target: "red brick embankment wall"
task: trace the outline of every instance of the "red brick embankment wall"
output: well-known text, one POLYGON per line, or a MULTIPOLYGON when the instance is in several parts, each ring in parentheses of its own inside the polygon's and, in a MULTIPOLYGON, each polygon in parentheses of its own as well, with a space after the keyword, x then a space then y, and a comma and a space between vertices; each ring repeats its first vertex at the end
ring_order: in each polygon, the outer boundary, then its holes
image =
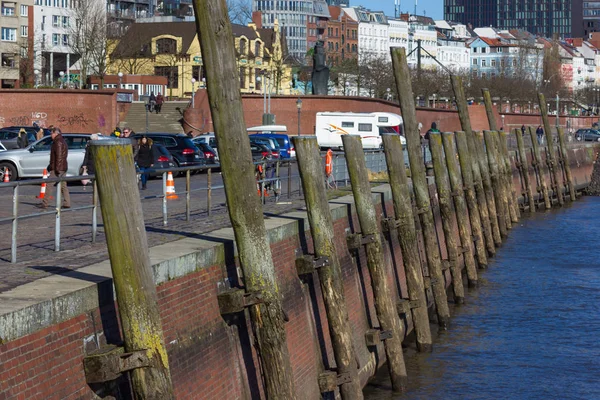
MULTIPOLYGON (((177 399, 236 399, 263 392, 257 356, 253 346, 252 332, 246 314, 223 317, 219 313, 217 294, 228 287, 240 285, 231 229, 224 229, 204 235, 203 239, 188 238, 150 249, 158 292, 161 317, 177 399), (165 255, 176 251, 179 255, 170 258, 165 255)), ((86 384, 82 363, 83 357, 102 343, 119 343, 121 339, 112 288, 109 262, 76 270, 65 277, 57 276, 41 280, 1 295, 0 338, 0 399, 94 399, 94 391, 102 395, 98 386, 86 384), (35 289, 37 284, 50 289, 47 297, 35 289)), ((287 338, 297 390, 303 399, 320 399, 317 381, 318 373, 335 366, 324 307, 317 276, 298 277, 294 266, 297 252, 311 253, 311 241, 305 214, 297 211, 279 218, 273 217, 265 220, 285 311, 289 320, 286 324, 287 338)), ((331 202, 337 246, 342 266, 345 293, 363 385, 385 359, 383 348, 367 348, 364 339, 365 330, 378 326, 364 251, 355 259, 346 251, 345 235, 359 230, 351 199, 347 197, 331 202)), ((407 293, 399 244, 393 234, 386 247, 387 272, 394 298, 405 297, 407 293)), ((590 176, 596 148, 587 146, 571 151, 574 174, 581 181, 590 176)), ((389 189, 385 186, 374 189, 380 214, 393 215, 389 189)), ((443 233, 440 227, 439 213, 435 212, 439 236, 443 243, 443 233)), ((409 317, 407 324, 410 331, 412 325, 409 317)))

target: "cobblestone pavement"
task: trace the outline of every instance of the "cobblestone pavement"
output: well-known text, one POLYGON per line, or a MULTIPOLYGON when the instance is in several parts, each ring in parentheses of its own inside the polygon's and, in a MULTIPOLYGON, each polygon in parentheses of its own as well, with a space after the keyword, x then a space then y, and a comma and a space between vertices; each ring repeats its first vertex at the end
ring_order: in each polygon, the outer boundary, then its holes
MULTIPOLYGON (((19 220, 18 237, 17 263, 10 264, 11 247, 11 225, 9 221, 0 224, 2 239, 0 243, 0 293, 18 286, 50 275, 65 269, 76 269, 108 259, 101 212, 98 208, 98 231, 96 243, 91 243, 92 209, 65 212, 62 216, 61 227, 61 251, 55 253, 54 246, 55 215, 48 215, 19 220)), ((191 196, 191 220, 186 222, 185 207, 185 196, 180 193, 185 190, 185 178, 175 178, 179 199, 168 202, 168 225, 164 227, 162 216, 162 199, 155 197, 162 193, 162 181, 158 179, 149 181, 148 189, 140 194, 150 198, 141 200, 145 217, 149 247, 230 226, 223 189, 213 190, 211 216, 207 215, 206 191, 193 192, 191 196)), ((304 202, 299 192, 299 182, 294 177, 291 188, 292 196, 287 199, 287 182, 282 182, 282 195, 278 204, 273 196, 267 198, 265 210, 272 214, 284 213, 304 206, 304 202)), ((35 198, 39 191, 39 186, 21 187, 19 198, 19 216, 41 212, 34 206, 41 201, 35 198)), ((70 185, 72 208, 90 205, 92 200, 92 188, 78 185, 70 185)), ((12 190, 0 190, 0 218, 10 217, 12 211, 12 190)), ((206 174, 192 176, 192 188, 197 189, 206 186, 206 174)), ((222 184, 220 174, 213 174, 212 184, 217 186, 222 184)))

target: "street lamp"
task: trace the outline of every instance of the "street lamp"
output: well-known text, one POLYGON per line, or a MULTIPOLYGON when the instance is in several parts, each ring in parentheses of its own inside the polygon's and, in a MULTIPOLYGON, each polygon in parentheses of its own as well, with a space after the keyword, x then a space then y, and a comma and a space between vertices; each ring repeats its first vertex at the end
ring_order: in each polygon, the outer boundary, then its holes
POLYGON ((556 120, 555 124, 558 131, 559 123, 559 102, 560 100, 558 92, 556 94, 556 120))
POLYGON ((349 90, 350 82, 346 81, 345 83, 344 90, 344 96, 349 95, 349 90))
POLYGON ((118 72, 118 75, 117 73, 119 80, 119 89, 122 89, 122 82, 123 74, 122 72, 118 72))
POLYGON ((35 69, 34 72, 34 87, 37 88, 38 86, 38 79, 40 72, 38 69, 35 69))
POLYGON ((506 101, 507 107, 506 112, 509 113, 507 112, 511 112, 510 105, 510 101, 508 100, 506 101))
POLYGON ((390 94, 391 89, 388 87, 386 90, 386 100, 390 101, 390 100, 391 92, 390 94))
POLYGON ((435 108, 436 95, 435 92, 432 96, 433 98, 433 108, 435 108))
POLYGON ((62 89, 63 89, 64 77, 65 74, 64 71, 60 71, 59 74, 61 82, 60 87, 62 89))
POLYGON ((196 107, 195 106, 195 87, 196 79, 194 78, 191 79, 192 87, 192 100, 191 105, 192 103, 192 108, 196 107))
POLYGON ((298 111, 298 129, 297 133, 299 137, 301 134, 301 115, 302 103, 302 99, 300 98, 298 98, 296 102, 297 107, 298 111))

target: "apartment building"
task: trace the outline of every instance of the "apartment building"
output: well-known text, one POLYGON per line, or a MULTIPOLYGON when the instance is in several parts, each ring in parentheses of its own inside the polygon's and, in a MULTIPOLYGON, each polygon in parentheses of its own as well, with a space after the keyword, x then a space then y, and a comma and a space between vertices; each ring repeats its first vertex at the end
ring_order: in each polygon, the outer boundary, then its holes
POLYGON ((350 7, 342 9, 354 20, 358 22, 358 54, 359 62, 363 62, 373 58, 380 58, 391 59, 389 49, 389 25, 388 20, 384 13, 380 11, 371 11, 361 7, 350 7))
POLYGON ((31 19, 33 15, 33 0, 20 0, 16 1, 0 1, 0 29, 1 33, 0 42, 0 88, 18 88, 24 83, 33 81, 31 65, 28 61, 30 57, 31 27, 32 24, 31 19))
MULTIPOLYGON (((157 0, 98 0, 106 3, 106 10, 108 22, 108 35, 111 37, 119 37, 123 36, 132 23, 139 18, 147 18, 153 16, 157 7, 157 0)), ((173 5, 174 1, 165 0, 160 3, 167 1, 169 7, 173 5)))
POLYGON ((329 12, 331 17, 327 24, 326 40, 325 47, 327 58, 328 65, 338 65, 349 59, 357 59, 358 55, 358 22, 351 18, 341 7, 335 6, 329 6, 329 12))

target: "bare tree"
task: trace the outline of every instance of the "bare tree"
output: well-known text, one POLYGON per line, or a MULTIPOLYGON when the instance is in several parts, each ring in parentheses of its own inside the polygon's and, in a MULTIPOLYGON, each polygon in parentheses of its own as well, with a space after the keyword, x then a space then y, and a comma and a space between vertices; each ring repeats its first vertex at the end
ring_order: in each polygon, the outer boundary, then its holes
POLYGON ((227 0, 227 6, 229 11, 229 15, 231 23, 245 25, 252 20, 252 9, 250 0, 227 0))
POLYGON ((110 65, 125 74, 130 74, 134 75, 143 74, 152 74, 152 57, 150 44, 144 41, 141 35, 134 33, 138 31, 128 31, 124 37, 109 41, 115 48, 110 52, 110 65))

